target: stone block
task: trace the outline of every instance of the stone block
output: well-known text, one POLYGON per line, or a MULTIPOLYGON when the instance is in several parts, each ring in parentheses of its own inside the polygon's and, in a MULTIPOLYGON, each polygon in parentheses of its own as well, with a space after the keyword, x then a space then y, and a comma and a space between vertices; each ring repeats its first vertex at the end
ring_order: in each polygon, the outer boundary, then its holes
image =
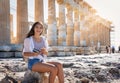
POLYGON ((48 56, 57 56, 57 52, 53 52, 49 51, 48 54, 48 56))
POLYGON ((76 55, 76 52, 50 52, 49 51, 48 56, 57 56, 61 57, 68 56, 72 56, 76 55))
POLYGON ((71 51, 69 52, 73 51, 71 52, 76 52, 76 47, 71 47, 71 51))
MULTIPOLYGON (((49 73, 45 72, 47 73, 42 73, 34 72, 30 70, 29 70, 25 72, 24 77, 22 83, 49 83, 49 73)), ((55 83, 59 83, 58 80, 58 78, 56 76, 55 83)))
POLYGON ((8 52, 13 51, 11 52, 16 51, 22 51, 23 47, 23 45, 21 44, 11 44, 9 45, 1 45, 0 47, 0 51, 5 52, 3 51, 8 52))
POLYGON ((15 44, 11 45, 11 51, 17 51, 21 52, 23 49, 23 45, 21 44, 15 44))
POLYGON ((48 52, 48 56, 65 56, 65 52, 48 52))
POLYGON ((59 57, 65 56, 65 52, 57 52, 57 56, 61 56, 59 57))
POLYGON ((83 49, 81 47, 76 47, 76 52, 79 52, 83 49))
POLYGON ((0 58, 11 58, 15 56, 14 53, 15 52, 0 52, 0 58))
POLYGON ((22 52, 15 52, 15 58, 22 58, 23 56, 22 57, 22 52))
POLYGON ((0 51, 4 51, 2 52, 6 51, 7 52, 11 50, 11 47, 10 46, 4 45, 5 46, 0 46, 0 51))
POLYGON ((66 47, 64 47, 64 51, 66 52, 70 51, 70 48, 66 47))
POLYGON ((64 51, 64 47, 60 46, 51 46, 49 50, 50 51, 64 51))
POLYGON ((65 48, 64 46, 64 51, 67 52, 76 52, 76 47, 72 46, 66 46, 65 48))
POLYGON ((76 55, 76 52, 65 52, 65 56, 72 56, 76 55))

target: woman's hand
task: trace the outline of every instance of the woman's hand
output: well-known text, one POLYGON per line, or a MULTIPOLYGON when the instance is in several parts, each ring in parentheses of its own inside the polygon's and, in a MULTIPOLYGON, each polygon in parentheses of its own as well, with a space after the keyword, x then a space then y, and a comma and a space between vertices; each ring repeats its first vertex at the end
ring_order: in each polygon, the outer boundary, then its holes
POLYGON ((41 48, 41 54, 47 55, 48 53, 47 49, 45 48, 41 48))
POLYGON ((36 52, 32 52, 35 54, 32 55, 37 56, 41 53, 36 52))

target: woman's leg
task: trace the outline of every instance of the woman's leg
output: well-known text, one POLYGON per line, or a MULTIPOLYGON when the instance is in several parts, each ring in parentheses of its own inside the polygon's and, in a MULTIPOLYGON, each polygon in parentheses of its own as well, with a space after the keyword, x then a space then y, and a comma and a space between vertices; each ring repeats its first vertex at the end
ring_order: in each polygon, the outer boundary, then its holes
POLYGON ((54 81, 56 77, 58 71, 56 66, 53 65, 48 63, 37 63, 33 65, 32 70, 33 71, 45 73, 43 72, 50 72, 49 79, 49 83, 54 83, 54 81))
POLYGON ((59 83, 64 83, 64 78, 63 67, 61 63, 57 62, 47 62, 56 66, 58 70, 57 74, 59 81, 59 83))

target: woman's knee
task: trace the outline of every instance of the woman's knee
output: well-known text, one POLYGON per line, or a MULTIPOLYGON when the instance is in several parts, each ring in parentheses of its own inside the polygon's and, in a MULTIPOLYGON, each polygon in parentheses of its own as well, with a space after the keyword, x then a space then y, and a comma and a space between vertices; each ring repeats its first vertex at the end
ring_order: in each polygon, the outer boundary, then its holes
POLYGON ((57 74, 58 70, 57 67, 52 67, 50 71, 52 73, 57 74))
POLYGON ((63 68, 63 65, 60 63, 56 63, 56 66, 59 68, 63 68))

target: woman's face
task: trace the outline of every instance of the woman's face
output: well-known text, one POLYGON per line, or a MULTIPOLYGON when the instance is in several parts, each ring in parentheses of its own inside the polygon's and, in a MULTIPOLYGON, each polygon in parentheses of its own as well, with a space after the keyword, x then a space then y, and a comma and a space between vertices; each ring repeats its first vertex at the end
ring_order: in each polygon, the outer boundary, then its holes
POLYGON ((35 29, 34 27, 34 32, 36 35, 40 35, 43 31, 43 26, 40 24, 36 24, 35 29))

